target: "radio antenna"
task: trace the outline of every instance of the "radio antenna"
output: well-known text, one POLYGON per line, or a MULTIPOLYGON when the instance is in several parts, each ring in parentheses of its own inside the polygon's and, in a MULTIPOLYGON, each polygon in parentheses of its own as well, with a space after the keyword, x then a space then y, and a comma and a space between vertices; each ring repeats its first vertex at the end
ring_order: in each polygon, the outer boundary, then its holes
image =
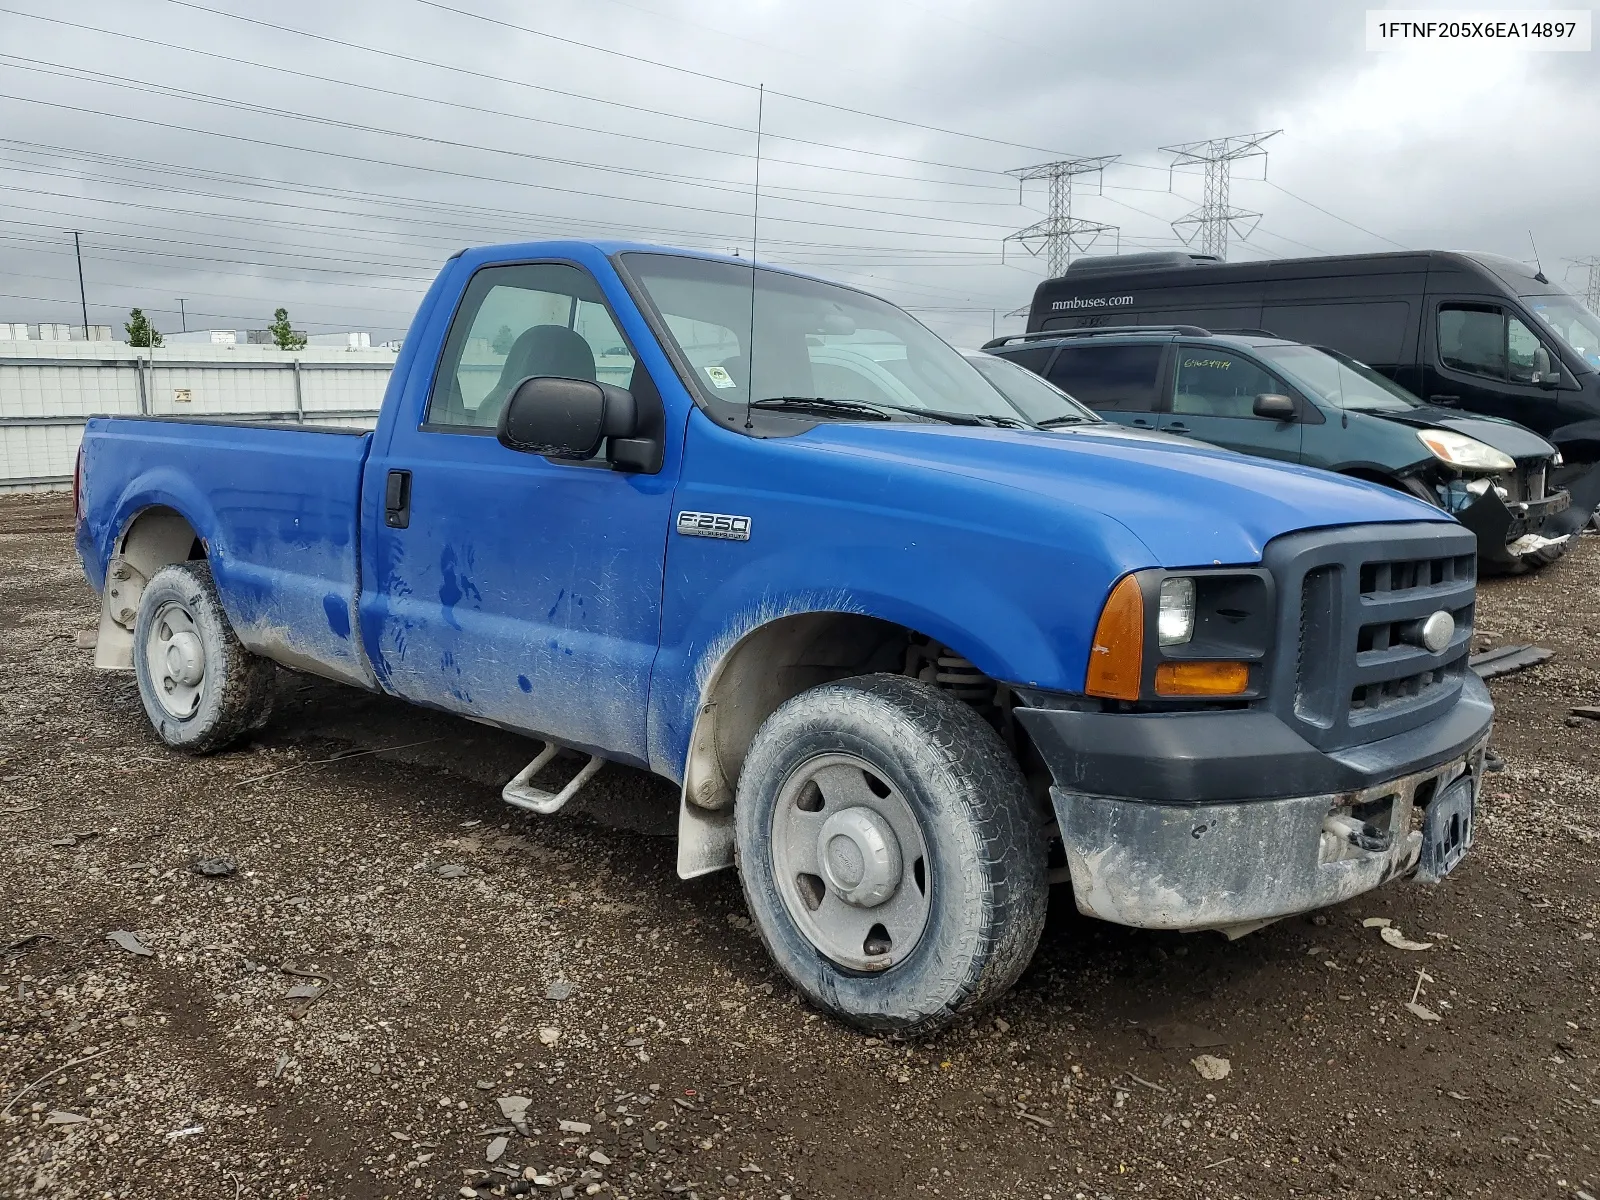
POLYGON ((746 401, 745 430, 753 428, 751 416, 753 397, 754 371, 754 332, 756 320, 756 264, 759 228, 759 206, 763 119, 764 115, 764 82, 758 90, 758 116, 756 134, 755 171, 752 223, 752 254, 751 258, 749 331, 746 358, 746 401))
POLYGON ((1529 229, 1528 234, 1535 259, 1536 273, 1535 278, 1542 283, 1549 283, 1543 272, 1536 245, 1531 229, 1529 229))

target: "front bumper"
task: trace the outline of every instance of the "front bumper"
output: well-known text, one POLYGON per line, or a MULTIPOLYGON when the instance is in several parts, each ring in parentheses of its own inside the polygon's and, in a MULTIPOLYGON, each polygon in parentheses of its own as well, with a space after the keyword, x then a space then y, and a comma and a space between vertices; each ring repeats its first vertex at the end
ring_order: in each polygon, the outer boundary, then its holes
POLYGON ((1568 492, 1559 491, 1540 500, 1518 502, 1508 506, 1492 489, 1454 516, 1477 536, 1480 559, 1500 567, 1514 566, 1524 555, 1560 542, 1570 535, 1571 530, 1547 535, 1546 524, 1572 507, 1568 492))
POLYGON ((1051 795, 1078 908, 1089 915, 1125 925, 1166 929, 1219 929, 1234 934, 1287 915, 1339 903, 1416 868, 1422 847, 1420 810, 1465 775, 1476 796, 1493 711, 1484 686, 1469 674, 1459 700, 1446 716, 1405 734, 1341 751, 1319 752, 1266 712, 1120 715, 1023 708, 1017 712, 1055 775, 1051 795), (1365 848, 1350 841, 1344 830, 1375 826, 1365 848))

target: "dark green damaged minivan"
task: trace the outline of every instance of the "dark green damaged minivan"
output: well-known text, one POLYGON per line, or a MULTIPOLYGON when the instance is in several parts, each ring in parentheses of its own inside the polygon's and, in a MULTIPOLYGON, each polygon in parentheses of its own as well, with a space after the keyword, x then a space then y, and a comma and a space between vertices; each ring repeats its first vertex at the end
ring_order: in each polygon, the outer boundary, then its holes
POLYGON ((1105 418, 1132 427, 1183 435, 1248 454, 1314 466, 1409 492, 1451 513, 1478 535, 1480 558, 1488 568, 1515 574, 1544 565, 1559 557, 1586 514, 1569 514, 1570 496, 1548 484, 1561 456, 1548 441, 1517 423, 1426 404, 1390 380, 1344 354, 1263 334, 1219 334, 1188 325, 1058 331, 993 340, 984 349, 1038 372, 1105 418))

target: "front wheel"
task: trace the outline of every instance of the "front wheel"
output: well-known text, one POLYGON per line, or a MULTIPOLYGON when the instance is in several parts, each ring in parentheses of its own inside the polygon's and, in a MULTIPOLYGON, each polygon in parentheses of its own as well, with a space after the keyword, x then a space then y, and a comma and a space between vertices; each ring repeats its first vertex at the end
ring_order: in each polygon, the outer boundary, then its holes
POLYGON ((773 960, 812 1003, 862 1028, 906 1034, 930 1032, 1006 991, 1032 958, 1043 927, 1047 893, 1043 822, 1013 759, 991 727, 966 705, 934 687, 899 676, 877 675, 824 684, 790 700, 769 717, 755 736, 740 775, 736 805, 736 853, 747 903, 773 960))
POLYGON ((265 722, 272 703, 274 674, 273 664, 246 651, 237 639, 224 612, 207 562, 193 561, 165 566, 152 577, 140 597, 134 632, 134 664, 140 698, 154 729, 168 746, 196 755, 218 751, 265 722))

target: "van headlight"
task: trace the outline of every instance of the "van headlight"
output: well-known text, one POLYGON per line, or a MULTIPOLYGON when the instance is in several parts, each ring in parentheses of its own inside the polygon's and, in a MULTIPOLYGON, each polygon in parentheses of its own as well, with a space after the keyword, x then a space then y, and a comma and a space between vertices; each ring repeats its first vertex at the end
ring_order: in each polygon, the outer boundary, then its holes
POLYGON ((1480 472, 1497 473, 1514 470, 1516 465, 1514 459, 1497 449, 1473 438, 1447 430, 1426 429, 1417 431, 1418 440, 1440 461, 1459 469, 1480 472))

